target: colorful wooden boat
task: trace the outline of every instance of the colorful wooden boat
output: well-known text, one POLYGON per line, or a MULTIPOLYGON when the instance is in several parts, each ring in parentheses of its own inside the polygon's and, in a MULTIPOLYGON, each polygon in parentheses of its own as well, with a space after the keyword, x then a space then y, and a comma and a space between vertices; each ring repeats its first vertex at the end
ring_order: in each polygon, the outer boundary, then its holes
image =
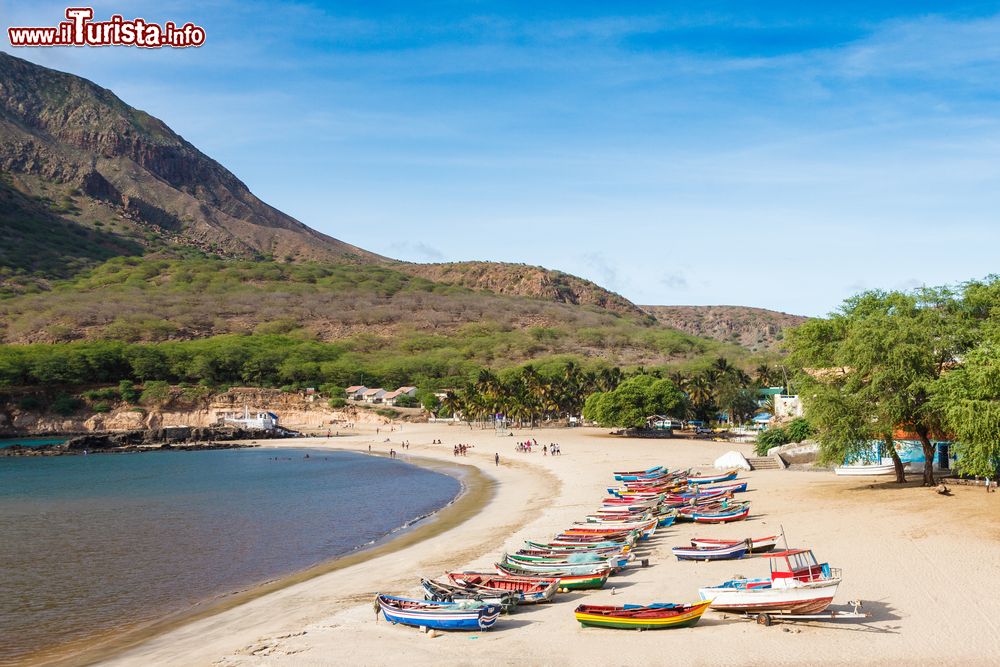
POLYGON ((546 576, 557 576, 549 573, 554 572, 577 575, 584 575, 593 574, 607 570, 615 570, 619 567, 613 560, 576 564, 565 561, 554 562, 550 561, 527 561, 510 554, 505 553, 500 561, 504 564, 516 567, 527 573, 546 576))
POLYGON ((574 612, 576 619, 583 626, 601 627, 621 629, 648 630, 687 627, 696 625, 710 603, 706 601, 693 604, 656 603, 649 605, 601 606, 595 605, 579 605, 574 612))
POLYGON ((555 554, 548 552, 530 552, 526 553, 519 551, 513 554, 505 554, 505 561, 520 565, 553 565, 557 566, 564 565, 570 567, 588 564, 598 564, 612 568, 616 571, 623 569, 635 556, 631 553, 625 553, 619 552, 608 554, 576 553, 572 554, 555 554))
POLYGON ((672 548, 673 555, 679 560, 695 560, 699 561, 722 560, 729 560, 742 558, 748 552, 749 546, 746 542, 731 545, 711 546, 693 546, 689 547, 685 546, 676 547, 672 548))
POLYGON ((664 470, 664 466, 656 466, 646 470, 638 471, 619 471, 613 472, 613 475, 616 480, 622 480, 626 478, 635 478, 642 475, 650 475, 658 473, 664 470))
POLYGON ((380 610, 387 621, 392 623, 443 630, 487 630, 495 624, 501 612, 500 606, 471 600, 453 603, 418 600, 379 594, 376 599, 380 610))
MULTIPOLYGON (((588 575, 571 574, 558 571, 547 572, 544 576, 559 579, 559 588, 570 590, 598 589, 603 587, 611 573, 611 568, 588 575)), ((538 572, 533 572, 508 563, 497 563, 496 567, 499 573, 506 575, 518 577, 531 576, 538 576, 538 572)))
POLYGON ((833 570, 827 563, 819 564, 811 550, 798 549, 776 552, 770 556, 770 577, 762 579, 733 579, 716 586, 698 589, 701 599, 712 601, 712 609, 731 612, 809 614, 820 613, 831 604, 841 581, 839 570, 833 570))
POLYGON ((688 484, 711 484, 733 480, 735 480, 738 474, 738 469, 733 469, 724 473, 712 474, 710 473, 702 475, 688 475, 687 480, 688 484))
POLYGON ((728 539, 694 538, 691 541, 691 546, 696 547, 711 547, 730 546, 750 542, 750 547, 748 553, 761 553, 770 551, 774 549, 781 535, 777 535, 755 538, 748 538, 741 540, 728 539))
POLYGON ((473 600, 488 604, 495 604, 500 605, 502 612, 508 613, 512 611, 523 597, 519 592, 511 591, 491 591, 471 589, 450 583, 444 583, 422 578, 421 583, 426 600, 442 602, 456 602, 460 600, 473 600))
POLYGON ((750 510, 750 502, 744 502, 735 504, 701 507, 680 508, 678 516, 679 519, 701 523, 725 523, 743 520, 748 517, 750 510))
POLYGON ((475 590, 513 592, 520 594, 519 604, 536 604, 550 601, 556 593, 559 587, 559 578, 528 576, 502 576, 491 573, 465 572, 452 572, 447 575, 448 579, 456 585, 475 590))

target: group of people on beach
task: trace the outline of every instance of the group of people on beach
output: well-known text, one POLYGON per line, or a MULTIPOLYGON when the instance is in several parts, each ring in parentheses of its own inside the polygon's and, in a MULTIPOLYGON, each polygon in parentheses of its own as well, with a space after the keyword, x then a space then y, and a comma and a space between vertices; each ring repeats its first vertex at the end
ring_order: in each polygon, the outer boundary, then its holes
MULTIPOLYGON (((531 453, 533 448, 537 450, 538 444, 537 439, 528 439, 528 440, 516 443, 515 451, 521 453, 531 453)), ((561 446, 557 443, 551 443, 542 446, 543 456, 551 454, 553 456, 561 454, 561 446)))
POLYGON ((516 443, 515 450, 516 452, 525 453, 531 453, 533 447, 537 447, 537 440, 533 439, 528 439, 528 440, 516 443))
POLYGON ((472 445, 464 444, 458 444, 453 447, 453 452, 454 456, 466 456, 468 449, 472 449, 472 445))

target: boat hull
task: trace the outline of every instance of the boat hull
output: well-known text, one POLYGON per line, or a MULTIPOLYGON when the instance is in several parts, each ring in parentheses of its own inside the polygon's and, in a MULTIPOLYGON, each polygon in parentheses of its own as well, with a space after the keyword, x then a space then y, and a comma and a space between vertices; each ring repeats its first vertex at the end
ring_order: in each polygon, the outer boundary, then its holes
POLYGON ((502 574, 513 576, 529 576, 536 575, 559 579, 558 588, 570 590, 602 589, 611 573, 610 569, 598 573, 583 575, 568 574, 556 572, 551 572, 540 575, 504 564, 497 564, 496 569, 502 574))
POLYGON ((501 612, 500 605, 484 605, 477 608, 462 609, 452 604, 410 600, 402 598, 380 595, 377 602, 385 619, 391 623, 442 630, 476 631, 490 629, 497 621, 501 612), (408 607, 408 605, 416 602, 419 606, 408 607))
POLYGON ((767 612, 797 614, 812 614, 822 612, 832 603, 839 585, 839 580, 833 581, 812 583, 797 587, 779 588, 768 586, 744 588, 711 587, 699 589, 699 596, 704 600, 710 600, 712 609, 718 611, 756 613, 767 612))
POLYGON ((709 547, 674 547, 672 550, 673 555, 679 560, 709 561, 710 560, 730 560, 742 558, 748 552, 748 547, 746 543, 738 543, 734 545, 728 545, 709 547))
POLYGON ((580 605, 574 612, 577 621, 586 627, 595 627, 637 630, 651 630, 690 627, 696 625, 709 605, 708 601, 698 604, 683 606, 679 613, 657 617, 657 610, 652 608, 643 608, 646 614, 635 614, 636 610, 632 610, 622 607, 600 607, 588 605, 580 605), (623 613, 629 611, 633 613, 623 613))

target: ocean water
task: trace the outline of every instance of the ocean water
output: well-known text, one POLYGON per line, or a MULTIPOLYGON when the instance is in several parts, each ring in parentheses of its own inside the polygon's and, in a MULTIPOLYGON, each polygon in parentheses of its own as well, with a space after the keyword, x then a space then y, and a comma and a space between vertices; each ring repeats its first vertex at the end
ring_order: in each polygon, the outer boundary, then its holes
POLYGON ((361 454, 301 449, 244 449, 233 450, 54 457, 0 458, 0 664, 16 664, 40 649, 85 642, 88 636, 131 627, 188 609, 198 603, 291 573, 356 550, 447 504, 460 492, 460 483, 454 478, 395 460, 361 454))

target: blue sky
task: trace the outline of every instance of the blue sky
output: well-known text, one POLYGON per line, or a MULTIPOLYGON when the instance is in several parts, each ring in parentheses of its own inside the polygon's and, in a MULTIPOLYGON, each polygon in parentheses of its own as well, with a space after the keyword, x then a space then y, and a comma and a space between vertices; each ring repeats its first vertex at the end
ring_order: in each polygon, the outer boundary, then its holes
MULTIPOLYGON (((206 46, 183 51, 107 48, 5 49, 35 62, 85 76, 114 91, 128 103, 156 115, 247 183, 262 199, 330 235, 390 256, 415 261, 482 259, 540 264, 590 278, 641 304, 748 304, 810 315, 824 314, 859 289, 955 282, 995 272, 1000 221, 1000 3, 849 2, 819 3, 674 2, 670 3, 292 3, 218 0, 198 2, 93 2, 97 19, 115 13, 157 21, 196 22, 208 30, 206 46)), ((0 24, 54 25, 66 4, 0 1, 0 24)))

